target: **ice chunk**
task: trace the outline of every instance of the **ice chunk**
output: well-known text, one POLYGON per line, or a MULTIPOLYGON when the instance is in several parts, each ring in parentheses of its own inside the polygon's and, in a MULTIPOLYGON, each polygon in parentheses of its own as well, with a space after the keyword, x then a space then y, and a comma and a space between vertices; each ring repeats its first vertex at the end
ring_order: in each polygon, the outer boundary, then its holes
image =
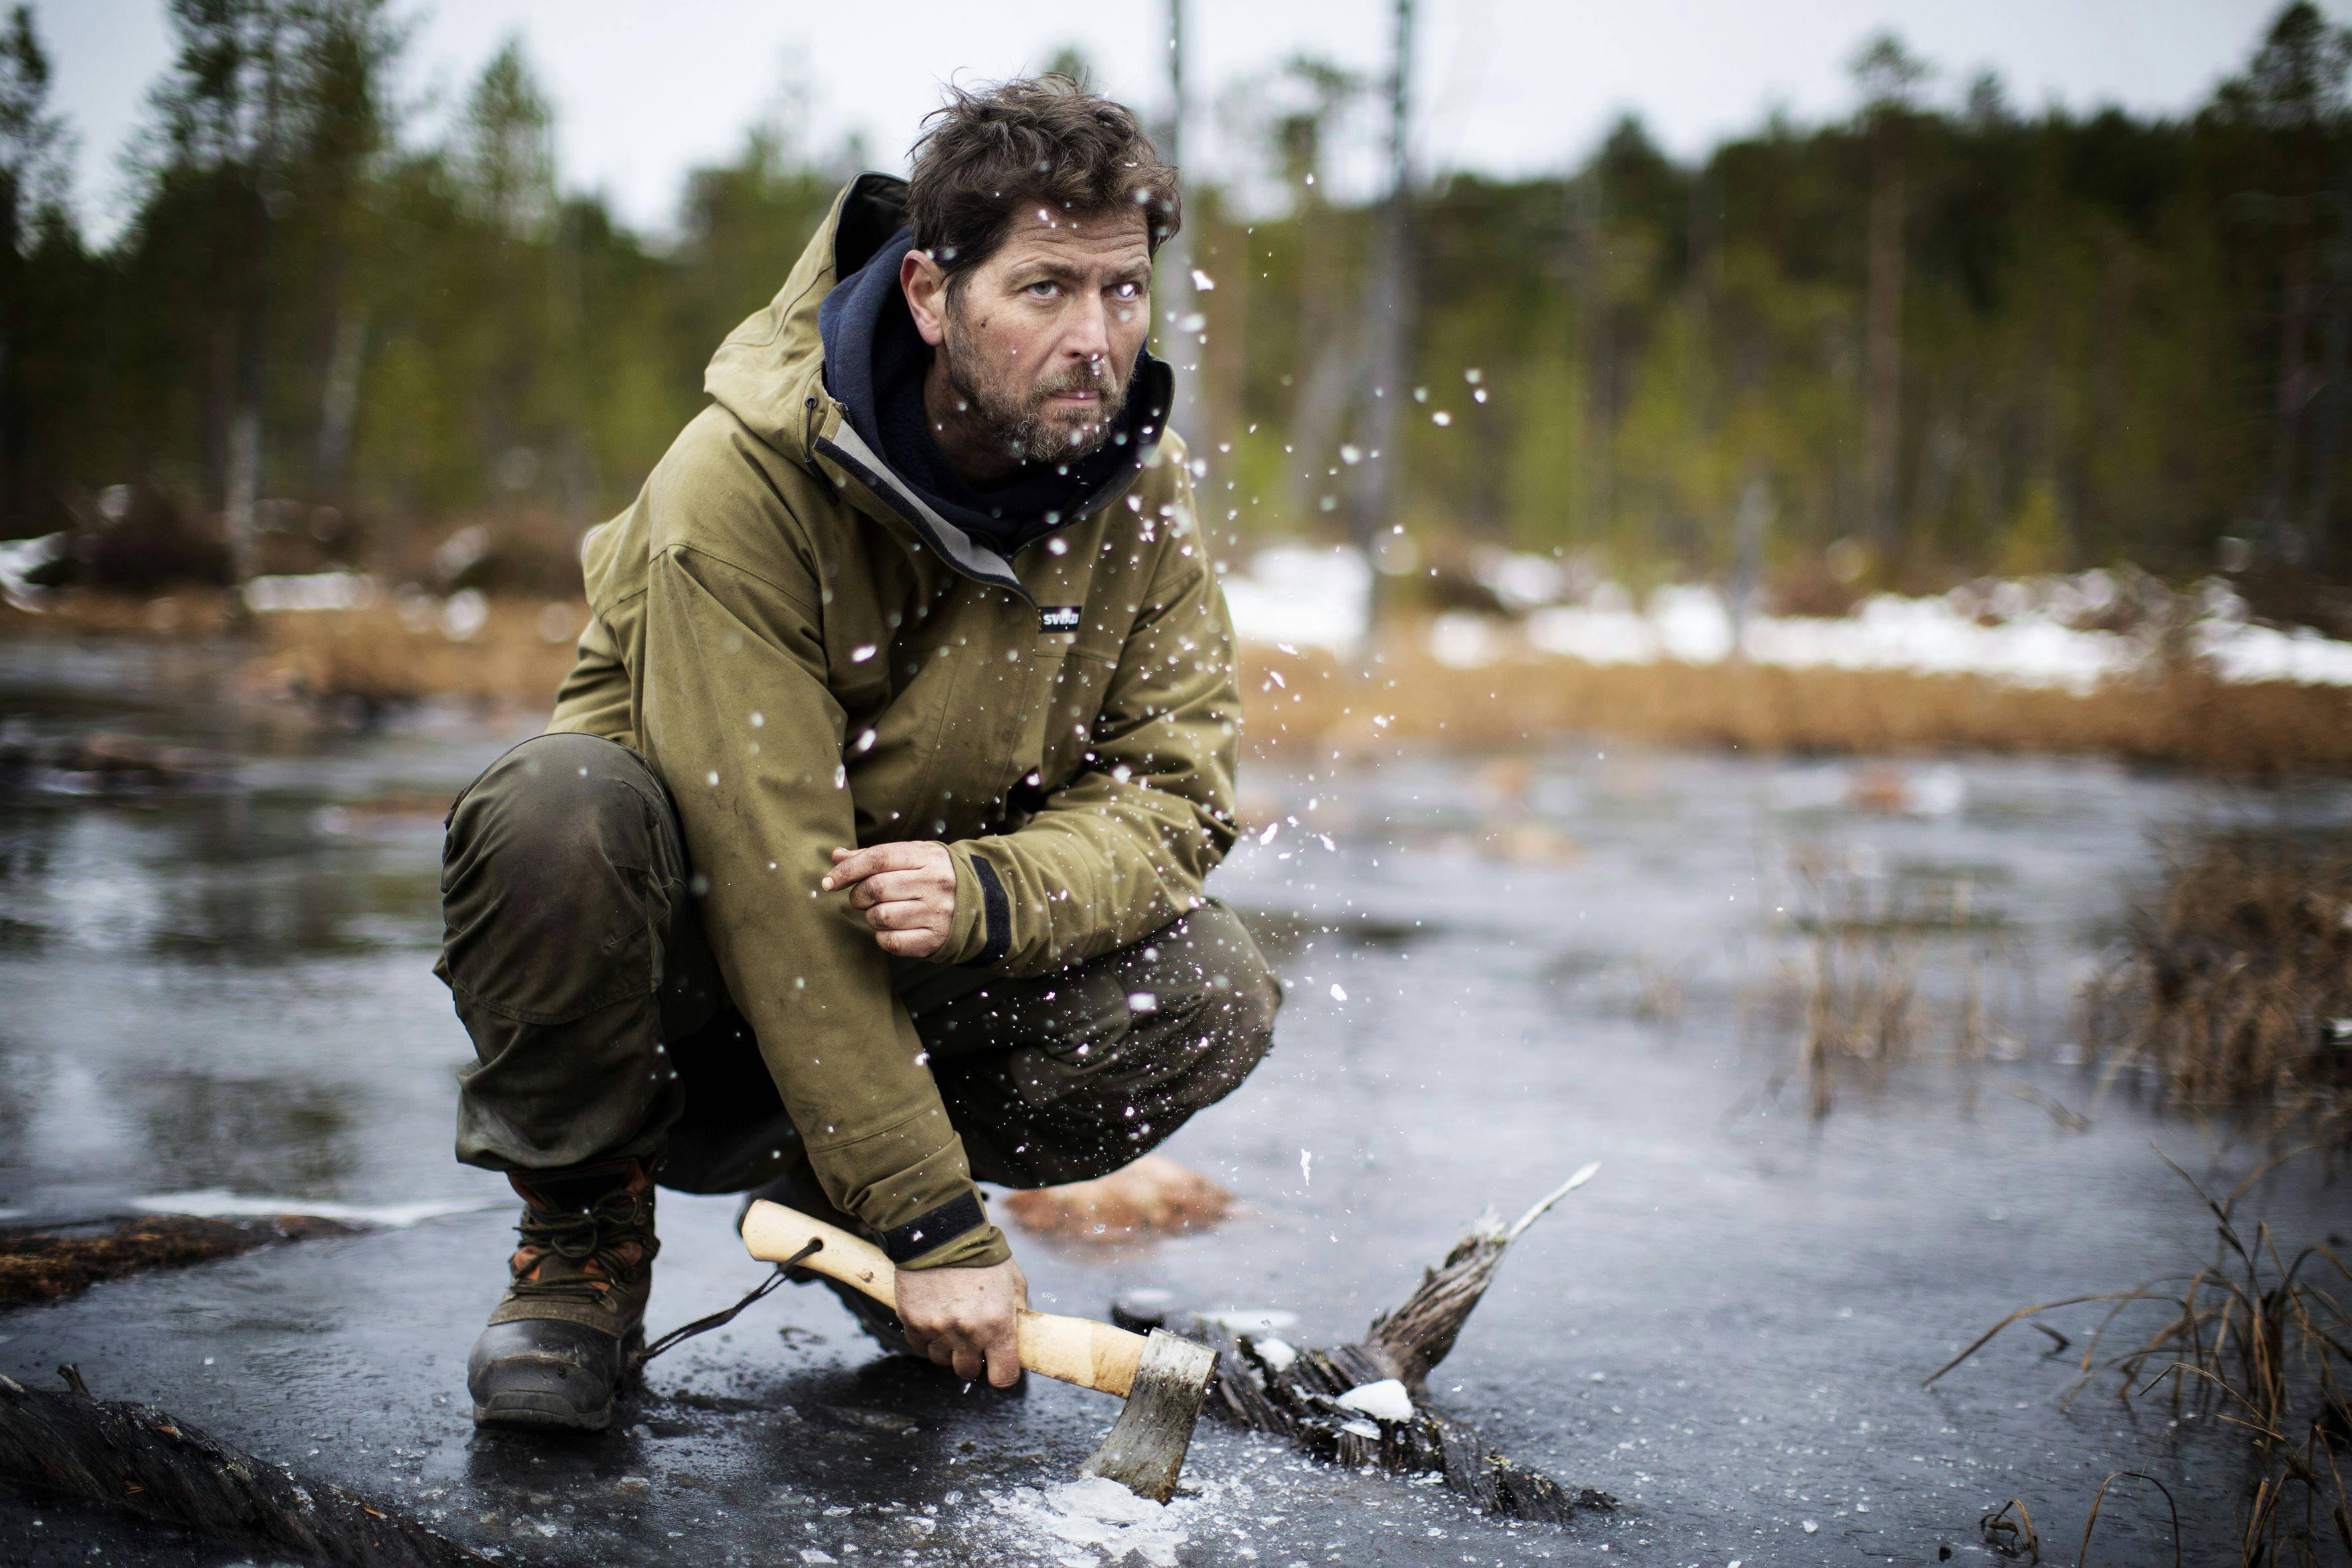
POLYGON ((1250 1347, 1259 1360, 1273 1372, 1278 1374, 1286 1370, 1296 1362, 1298 1353, 1295 1348, 1279 1338, 1269 1336, 1252 1340, 1250 1347))
POLYGON ((422 1221, 499 1206, 507 1200, 493 1197, 446 1202, 425 1202, 372 1206, 321 1200, 270 1196, 247 1196, 215 1188, 143 1195, 129 1199, 130 1206, 143 1212, 207 1218, 263 1217, 294 1215, 402 1229, 422 1221))
POLYGON ((1191 1539, 1187 1521, 1200 1506, 1200 1500, 1183 1499, 1164 1506, 1139 1497, 1108 1478, 1093 1477, 1039 1489, 1024 1487, 991 1500, 997 1510, 1030 1541, 1048 1540, 1097 1552, 1102 1563, 1115 1563, 1137 1558, 1152 1568, 1176 1568, 1178 1551, 1191 1539))
POLYGON ((1391 1378, 1361 1384, 1339 1396, 1337 1404, 1385 1422, 1410 1422, 1416 1413, 1412 1398, 1399 1380, 1391 1378))

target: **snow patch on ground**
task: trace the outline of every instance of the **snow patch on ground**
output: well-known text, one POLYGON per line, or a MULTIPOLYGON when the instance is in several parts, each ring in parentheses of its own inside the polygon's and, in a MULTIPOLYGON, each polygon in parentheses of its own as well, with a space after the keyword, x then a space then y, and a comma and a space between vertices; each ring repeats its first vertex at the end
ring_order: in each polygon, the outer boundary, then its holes
POLYGON ((144 1212, 201 1217, 270 1217, 296 1215, 402 1229, 428 1219, 498 1207, 509 1200, 503 1198, 371 1206, 303 1198, 240 1195, 220 1188, 138 1196, 130 1200, 131 1206, 144 1212))
POLYGON ((1372 572, 1362 554, 1351 549, 1279 545, 1258 551, 1246 573, 1233 573, 1223 579, 1223 591, 1241 638, 1344 650, 1359 641, 1369 615, 1372 572))
MULTIPOLYGON (((1570 592, 1569 574, 1537 557, 1511 557, 1528 567, 1490 580, 1500 600, 1526 615, 1520 623, 1461 611, 1435 616, 1425 632, 1431 656, 1454 668, 1477 668, 1531 652, 1603 665, 1723 662, 1737 652, 1752 663, 1790 668, 1975 675, 2007 684, 2081 691, 2154 668, 2164 640, 2153 626, 2130 633, 2074 624, 2119 605, 2125 589, 2107 572, 1970 585, 1929 597, 1874 595, 1844 617, 1753 616, 1739 623, 1718 590, 1704 584, 1661 586, 1641 605, 1622 587, 1606 580, 1582 587, 1573 602, 1545 602, 1546 595, 1570 592)), ((1266 549, 1222 581, 1239 637, 1261 644, 1347 651, 1362 639, 1370 601, 1371 569, 1360 552, 1283 544, 1266 549)), ((2218 578, 2179 596, 2154 590, 2180 616, 2188 650, 2228 682, 2352 686, 2352 645, 2306 627, 2284 630, 2250 622, 2245 603, 2218 578)))
POLYGON ((1190 1525, 1209 1502, 1214 1485, 1197 1497, 1181 1497, 1164 1506, 1139 1497, 1108 1478, 1092 1477, 1038 1488, 1023 1487, 988 1500, 1003 1522, 1028 1546, 1045 1549, 1050 1560, 1067 1568, 1139 1563, 1153 1568, 1176 1568, 1178 1551, 1192 1539, 1190 1525))
POLYGON ((257 613, 337 611, 368 607, 375 602, 379 591, 374 579, 367 574, 343 571, 331 571, 313 574, 256 576, 245 583, 242 592, 247 607, 257 613))

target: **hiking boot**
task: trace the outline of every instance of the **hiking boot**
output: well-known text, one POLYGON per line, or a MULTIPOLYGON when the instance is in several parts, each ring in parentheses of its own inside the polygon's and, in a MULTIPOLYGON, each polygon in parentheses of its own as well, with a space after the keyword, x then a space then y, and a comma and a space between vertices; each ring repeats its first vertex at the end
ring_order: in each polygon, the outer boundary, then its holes
MULTIPOLYGON (((812 1270, 793 1268, 788 1274, 797 1284, 814 1280, 826 1287, 842 1303, 866 1335, 887 1353, 913 1357, 915 1353, 905 1337, 904 1325, 893 1311, 862 1292, 812 1270)), ((739 1236, 753 1201, 764 1200, 789 1206, 856 1237, 868 1234, 856 1220, 840 1213, 815 1188, 813 1174, 806 1182, 814 1197, 802 1197, 789 1171, 746 1192, 734 1218, 739 1236)))
POLYGON ((658 1241, 654 1231, 654 1189, 647 1163, 631 1160, 555 1173, 509 1175, 526 1205, 517 1228, 522 1242, 509 1260, 511 1283, 469 1355, 467 1384, 478 1426, 602 1430, 611 1423, 615 1392, 629 1377, 633 1355, 644 1342, 643 1321, 658 1241))

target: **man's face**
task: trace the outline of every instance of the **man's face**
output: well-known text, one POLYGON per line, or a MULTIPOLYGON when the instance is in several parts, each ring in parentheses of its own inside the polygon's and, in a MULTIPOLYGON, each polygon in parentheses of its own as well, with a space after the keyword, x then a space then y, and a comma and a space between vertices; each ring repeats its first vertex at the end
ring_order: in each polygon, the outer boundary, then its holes
POLYGON ((910 256, 901 276, 919 331, 940 353, 957 396, 1012 456, 1021 462, 1066 462, 1088 456, 1105 444, 1128 395, 1136 359, 1149 331, 1150 262, 1145 216, 1140 207, 1077 215, 1034 206, 1020 213, 999 249, 951 287, 938 286, 935 265, 920 254, 910 256))

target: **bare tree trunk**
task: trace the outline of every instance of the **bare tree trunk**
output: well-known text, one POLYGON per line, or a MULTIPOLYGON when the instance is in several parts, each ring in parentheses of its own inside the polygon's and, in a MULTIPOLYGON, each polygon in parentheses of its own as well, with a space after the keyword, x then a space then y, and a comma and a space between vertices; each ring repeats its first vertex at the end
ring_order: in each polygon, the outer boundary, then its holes
POLYGON ((1743 490, 1733 526, 1733 566, 1727 596, 1733 630, 1733 658, 1744 658, 1744 637, 1748 622, 1757 609, 1762 583, 1764 552, 1775 509, 1769 487, 1761 476, 1750 478, 1743 490))
POLYGON ((2310 311, 2311 236, 2308 224, 2299 214, 2290 220, 2284 263, 2283 313, 2274 406, 2275 427, 2272 477, 2263 510, 2266 545, 2290 565, 2296 552, 2290 539, 2292 510, 2301 467, 2303 411, 2307 399, 2305 344, 2310 311))
POLYGON ((1881 115, 1873 133, 1874 179, 1868 226, 1865 400, 1865 486, 1870 530, 1882 553, 1890 557, 1900 549, 1899 489, 1902 360, 1901 329, 1906 193, 1899 125, 1891 110, 1881 115))
POLYGON ((1307 372, 1298 388, 1292 422, 1291 514, 1295 523, 1309 523, 1328 509, 1322 505, 1335 483, 1328 472, 1362 365, 1361 344, 1338 322, 1328 322, 1311 345, 1302 344, 1307 372))
MULTIPOLYGON (((1229 528, 1225 516, 1235 484, 1230 462, 1219 460, 1239 439, 1244 381, 1251 284, 1246 237, 1239 237, 1241 253, 1231 267, 1222 266, 1214 332, 1203 339, 1196 425, 1204 451, 1200 455, 1213 465, 1208 481, 1196 487, 1204 538, 1225 543, 1224 531, 1229 528)), ((1225 561, 1225 549, 1213 549, 1213 557, 1225 561)))
POLYGON ((1597 163, 1586 174, 1580 214, 1579 357, 1581 363, 1582 441, 1586 457, 1577 467, 1581 542, 1589 544, 1606 535, 1613 511, 1613 466, 1615 423, 1613 312, 1606 268, 1607 194, 1603 171, 1597 163))
POLYGON ((2347 381, 2352 377, 2352 166, 2340 176, 2335 208, 2336 229, 2324 352, 2322 402, 2314 430, 2310 501, 2305 529, 2312 561, 2338 567, 2346 563, 2347 552, 2336 533, 2335 492, 2347 406, 2352 398, 2347 381))
POLYGON ((319 432, 314 461, 317 483, 322 493, 332 494, 343 481, 353 436, 368 322, 365 310, 347 303, 339 311, 322 392, 319 432))
POLYGON ((257 565, 259 522, 258 506, 264 459, 264 412, 267 404, 274 218, 270 208, 284 153, 284 82, 278 18, 265 19, 260 116, 246 174, 251 223, 247 254, 239 259, 243 270, 230 426, 226 512, 232 571, 239 583, 252 576, 257 565))
POLYGON ((261 456, 261 437, 258 409, 242 398, 232 414, 229 434, 227 482, 225 513, 232 573, 235 580, 241 584, 255 574, 258 542, 258 488, 261 456))
POLYGON ((15 517, 21 499, 17 492, 22 481, 13 463, 14 450, 11 440, 19 405, 13 383, 12 339, 5 328, 0 326, 0 525, 15 517))
MULTIPOLYGON (((1409 343, 1415 289, 1410 205, 1412 190, 1409 157, 1410 89, 1412 56, 1412 0, 1394 0, 1394 58, 1391 85, 1390 188, 1382 211, 1371 304, 1372 351, 1369 451, 1355 517, 1357 539, 1377 569, 1379 545, 1396 522, 1401 488, 1402 408, 1408 398, 1409 343)), ((1374 570, 1370 620, 1375 631, 1383 616, 1380 572, 1374 570)))
POLYGON ((261 195, 254 194, 255 225, 251 249, 244 263, 247 270, 243 308, 237 323, 228 437, 225 508, 231 566, 235 580, 241 583, 254 575, 257 560, 258 508, 263 455, 262 411, 268 370, 268 236, 270 222, 261 195))
MULTIPOLYGON (((1154 272, 1154 290, 1160 312, 1160 345, 1174 373, 1172 402, 1166 426, 1192 442, 1199 440, 1198 394, 1194 384, 1200 370, 1202 323, 1191 279, 1192 249, 1188 235, 1181 229, 1160 248, 1154 272)), ((1168 78, 1171 98, 1161 150, 1167 162, 1181 168, 1184 123, 1188 108, 1184 73, 1184 0, 1168 0, 1168 78)))

